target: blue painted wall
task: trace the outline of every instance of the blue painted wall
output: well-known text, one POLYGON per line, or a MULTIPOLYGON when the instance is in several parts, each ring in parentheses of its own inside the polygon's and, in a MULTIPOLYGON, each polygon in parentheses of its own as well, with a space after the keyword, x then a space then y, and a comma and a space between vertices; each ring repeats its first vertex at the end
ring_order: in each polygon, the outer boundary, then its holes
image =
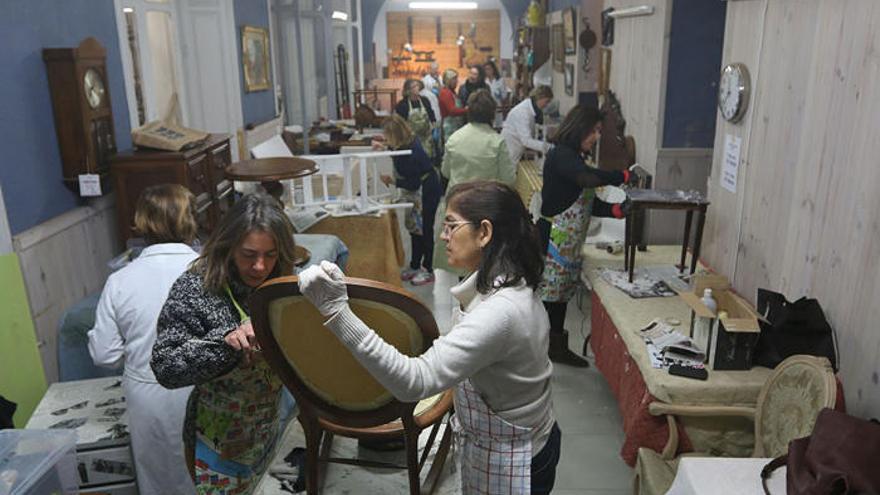
POLYGON ((699 0, 674 0, 672 12, 663 143, 663 148, 711 148, 714 144, 718 85, 726 17, 726 2, 699 0))
POLYGON ((235 0, 234 7, 235 24, 237 28, 238 63, 242 96, 242 112, 244 124, 259 124, 275 118, 274 83, 271 79, 271 67, 270 70, 270 89, 246 93, 242 61, 241 36, 242 29, 244 25, 269 29, 269 15, 267 4, 264 0, 235 0))
POLYGON ((0 68, 0 147, 3 151, 3 161, 0 165, 0 178, 12 233, 16 234, 80 205, 82 200, 62 183, 62 168, 55 130, 47 77, 41 50, 45 47, 75 47, 86 37, 93 36, 107 49, 107 69, 118 149, 131 147, 129 119, 113 4, 113 0, 3 0, 0 5, 0 68))

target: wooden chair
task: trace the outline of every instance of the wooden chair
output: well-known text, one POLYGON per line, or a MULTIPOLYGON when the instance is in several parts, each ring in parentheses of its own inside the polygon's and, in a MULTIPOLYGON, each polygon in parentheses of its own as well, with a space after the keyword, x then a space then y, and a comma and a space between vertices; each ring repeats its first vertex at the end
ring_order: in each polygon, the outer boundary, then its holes
MULTIPOLYGON (((410 494, 433 493, 451 444, 451 428, 445 428, 436 454, 425 480, 424 487, 420 486, 420 473, 445 415, 452 408, 452 392, 448 391, 417 403, 399 402, 363 368, 337 338, 323 326, 324 318, 311 303, 300 294, 296 277, 282 277, 264 284, 249 298, 255 332, 264 355, 296 399, 301 423, 306 437, 306 488, 309 495, 319 494, 319 480, 328 462, 365 465, 371 467, 392 467, 408 469, 410 494), (356 459, 341 459, 328 457, 334 434, 366 440, 404 439, 406 449, 406 466, 356 459), (419 457, 418 440, 420 433, 429 426, 431 430, 427 443, 419 457)), ((346 281, 351 309, 387 342, 405 354, 415 356, 422 354, 439 334, 431 310, 403 290, 383 283, 349 277, 346 281)))
MULTIPOLYGON (((836 382, 833 370, 827 358, 804 355, 796 355, 788 358, 778 365, 759 393, 755 408, 734 406, 693 406, 668 404, 656 401, 649 404, 649 413, 656 416, 665 415, 668 422, 669 438, 661 454, 644 447, 638 450, 633 490, 636 495, 665 494, 671 486, 677 470, 678 460, 675 456, 678 446, 678 430, 675 416, 704 417, 742 417, 753 421, 755 442, 752 457, 776 457, 786 453, 791 440, 807 436, 811 433, 819 412, 824 408, 834 408, 836 400, 836 382)), ((705 456, 709 454, 688 453, 684 455, 705 456)))

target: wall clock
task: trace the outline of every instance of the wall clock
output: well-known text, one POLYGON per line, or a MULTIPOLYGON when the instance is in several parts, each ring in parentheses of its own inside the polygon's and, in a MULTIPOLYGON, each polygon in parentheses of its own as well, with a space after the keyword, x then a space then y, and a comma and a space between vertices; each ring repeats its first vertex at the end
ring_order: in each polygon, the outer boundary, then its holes
POLYGON ((55 120, 55 125, 63 168, 63 179, 75 189, 79 174, 93 174, 106 175, 109 170, 109 159, 116 151, 113 119, 106 70, 106 50, 96 39, 91 37, 82 41, 77 48, 45 48, 43 52, 55 120))
POLYGON ((720 79, 718 99, 718 106, 723 118, 730 122, 735 123, 741 120, 747 110, 750 96, 750 76, 747 67, 741 63, 733 63, 724 67, 721 73, 720 79))

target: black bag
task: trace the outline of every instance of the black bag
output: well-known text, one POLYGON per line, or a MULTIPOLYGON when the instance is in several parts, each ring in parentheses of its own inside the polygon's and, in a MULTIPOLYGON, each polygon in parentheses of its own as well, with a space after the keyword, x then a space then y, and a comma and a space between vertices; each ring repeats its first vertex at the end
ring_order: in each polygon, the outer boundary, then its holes
POLYGON ((789 356, 799 354, 806 354, 828 358, 834 370, 838 371, 838 364, 834 334, 818 301, 804 297, 794 302, 790 302, 781 294, 765 289, 758 289, 757 312, 764 317, 759 322, 761 331, 755 353, 755 364, 773 368, 789 356))

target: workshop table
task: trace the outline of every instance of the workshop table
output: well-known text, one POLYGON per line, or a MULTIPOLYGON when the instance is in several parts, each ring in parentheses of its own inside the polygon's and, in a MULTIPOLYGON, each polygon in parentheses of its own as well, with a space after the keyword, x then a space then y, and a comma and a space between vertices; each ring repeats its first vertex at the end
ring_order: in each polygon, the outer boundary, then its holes
MULTIPOLYGON (((690 309, 678 296, 634 299, 601 279, 593 269, 599 267, 616 267, 622 270, 623 256, 610 254, 585 244, 583 277, 592 285, 591 347, 596 357, 596 366, 606 379, 618 403, 622 417, 625 437, 620 456, 630 465, 634 465, 639 446, 661 451, 669 435, 666 418, 650 416, 647 405, 655 399, 672 404, 755 406, 759 392, 772 371, 763 367, 755 367, 747 371, 709 371, 708 380, 702 381, 670 375, 666 370, 652 368, 646 345, 637 332, 654 318, 674 318, 681 322, 677 329, 686 334, 690 318, 690 309)), ((751 454, 753 444, 752 423, 741 419, 684 418, 680 424, 680 449, 722 453, 732 456, 745 457, 751 454)), ((675 246, 650 246, 641 258, 644 265, 670 264, 679 248, 675 246)))
POLYGON ((130 446, 130 438, 128 428, 128 413, 120 377, 106 377, 88 380, 54 383, 50 386, 25 427, 29 429, 51 429, 60 428, 75 431, 77 436, 77 469, 81 493, 103 493, 117 495, 136 495, 138 491, 136 485, 136 474, 130 446))
POLYGON ((357 215, 336 217, 328 216, 306 230, 308 234, 330 234, 338 236, 349 249, 349 257, 346 270, 346 276, 370 279, 401 287, 400 270, 404 262, 405 255, 401 239, 397 216, 393 210, 386 210, 378 215, 357 215))

